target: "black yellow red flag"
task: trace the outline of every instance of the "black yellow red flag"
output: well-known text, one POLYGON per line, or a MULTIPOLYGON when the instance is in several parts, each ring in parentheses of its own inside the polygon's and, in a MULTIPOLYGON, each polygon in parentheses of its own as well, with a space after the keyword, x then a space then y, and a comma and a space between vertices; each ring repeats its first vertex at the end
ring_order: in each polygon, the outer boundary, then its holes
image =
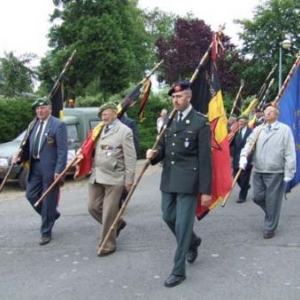
POLYGON ((207 115, 210 123, 212 140, 212 162, 213 167, 212 174, 212 204, 208 207, 202 206, 199 198, 196 215, 199 220, 203 218, 210 210, 217 206, 230 190, 232 185, 231 167, 227 126, 227 120, 217 71, 213 56, 209 56, 206 63, 201 68, 197 76, 192 83, 191 86, 193 94, 191 101, 194 108, 202 113, 207 115))

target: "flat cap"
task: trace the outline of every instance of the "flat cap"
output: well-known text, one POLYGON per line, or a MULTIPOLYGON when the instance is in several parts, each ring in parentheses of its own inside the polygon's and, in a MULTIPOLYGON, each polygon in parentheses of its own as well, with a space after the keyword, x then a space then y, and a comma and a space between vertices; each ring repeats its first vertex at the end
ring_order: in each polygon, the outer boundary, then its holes
POLYGON ((100 106, 98 114, 100 116, 104 110, 108 109, 112 109, 116 111, 117 111, 117 105, 115 103, 111 102, 107 102, 100 106))
POLYGON ((49 99, 45 97, 43 98, 39 98, 34 101, 31 107, 33 108, 31 109, 34 109, 39 106, 51 105, 51 103, 50 99, 49 99))
POLYGON ((243 115, 243 114, 239 116, 238 115, 237 120, 243 119, 248 121, 249 119, 247 115, 243 115))
POLYGON ((189 81, 181 81, 176 84, 169 90, 168 94, 170 97, 173 93, 178 92, 179 92, 190 89, 191 87, 191 85, 189 81))

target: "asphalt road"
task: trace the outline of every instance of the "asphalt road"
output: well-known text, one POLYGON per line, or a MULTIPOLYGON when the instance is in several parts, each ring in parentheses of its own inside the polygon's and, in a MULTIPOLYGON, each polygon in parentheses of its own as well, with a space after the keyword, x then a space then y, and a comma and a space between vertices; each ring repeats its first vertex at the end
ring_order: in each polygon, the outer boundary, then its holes
POLYGON ((63 189, 59 208, 62 214, 54 228, 52 242, 45 246, 38 246, 40 219, 27 202, 23 191, 19 191, 16 185, 10 183, 0 195, 0 300, 27 300, 40 299, 53 300, 136 299, 215 300, 296 300, 300 299, 300 214, 299 187, 294 189, 288 200, 284 200, 280 224, 274 239, 266 240, 262 238, 263 212, 249 199, 243 204, 235 204, 237 190, 234 191, 225 207, 217 207, 199 222, 195 220, 195 231, 203 238, 197 261, 192 265, 187 265, 187 279, 179 286, 172 288, 164 288, 163 283, 171 271, 175 244, 175 240, 161 219, 159 183, 161 168, 150 166, 142 178, 125 213, 127 225, 118 238, 117 252, 110 256, 100 258, 96 255, 100 232, 100 227, 86 211, 87 187, 86 181, 75 182, 68 180, 63 189))

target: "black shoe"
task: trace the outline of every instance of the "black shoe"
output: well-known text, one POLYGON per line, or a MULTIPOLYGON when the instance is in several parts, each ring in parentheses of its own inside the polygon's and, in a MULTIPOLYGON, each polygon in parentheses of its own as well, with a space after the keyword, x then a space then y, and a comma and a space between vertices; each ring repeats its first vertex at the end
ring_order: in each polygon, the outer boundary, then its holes
POLYGON ((263 237, 265 239, 273 238, 275 234, 274 232, 264 232, 263 237))
POLYGON ((61 214, 59 213, 61 212, 56 211, 55 218, 55 220, 58 220, 59 219, 61 214))
POLYGON ((239 199, 235 202, 238 203, 243 203, 247 200, 245 199, 239 199))
POLYGON ((126 227, 127 223, 123 220, 119 225, 116 232, 116 237, 118 237, 121 231, 122 230, 126 227))
POLYGON ((42 236, 40 241, 39 244, 39 245, 43 246, 41 245, 45 245, 49 243, 50 243, 51 239, 51 236, 42 236))
POLYGON ((201 244, 202 241, 200 237, 198 237, 195 242, 190 248, 187 254, 186 259, 187 257, 187 262, 192 263, 194 263, 197 258, 198 254, 198 248, 201 244))
POLYGON ((164 286, 167 287, 173 287, 178 285, 187 278, 186 277, 185 275, 175 275, 171 274, 166 280, 164 283, 164 286))

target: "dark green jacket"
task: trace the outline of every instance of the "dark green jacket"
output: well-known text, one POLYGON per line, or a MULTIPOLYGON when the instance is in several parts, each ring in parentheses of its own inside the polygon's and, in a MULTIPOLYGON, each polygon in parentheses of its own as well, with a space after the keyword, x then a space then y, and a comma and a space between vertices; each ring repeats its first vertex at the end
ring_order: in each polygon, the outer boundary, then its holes
POLYGON ((204 115, 192 109, 185 119, 178 123, 176 114, 171 126, 166 131, 163 139, 159 144, 157 157, 150 164, 156 164, 163 159, 163 170, 161 180, 160 188, 163 192, 186 193, 190 193, 195 194, 199 193, 206 194, 211 194, 212 163, 211 160, 211 133, 208 118, 204 115))

